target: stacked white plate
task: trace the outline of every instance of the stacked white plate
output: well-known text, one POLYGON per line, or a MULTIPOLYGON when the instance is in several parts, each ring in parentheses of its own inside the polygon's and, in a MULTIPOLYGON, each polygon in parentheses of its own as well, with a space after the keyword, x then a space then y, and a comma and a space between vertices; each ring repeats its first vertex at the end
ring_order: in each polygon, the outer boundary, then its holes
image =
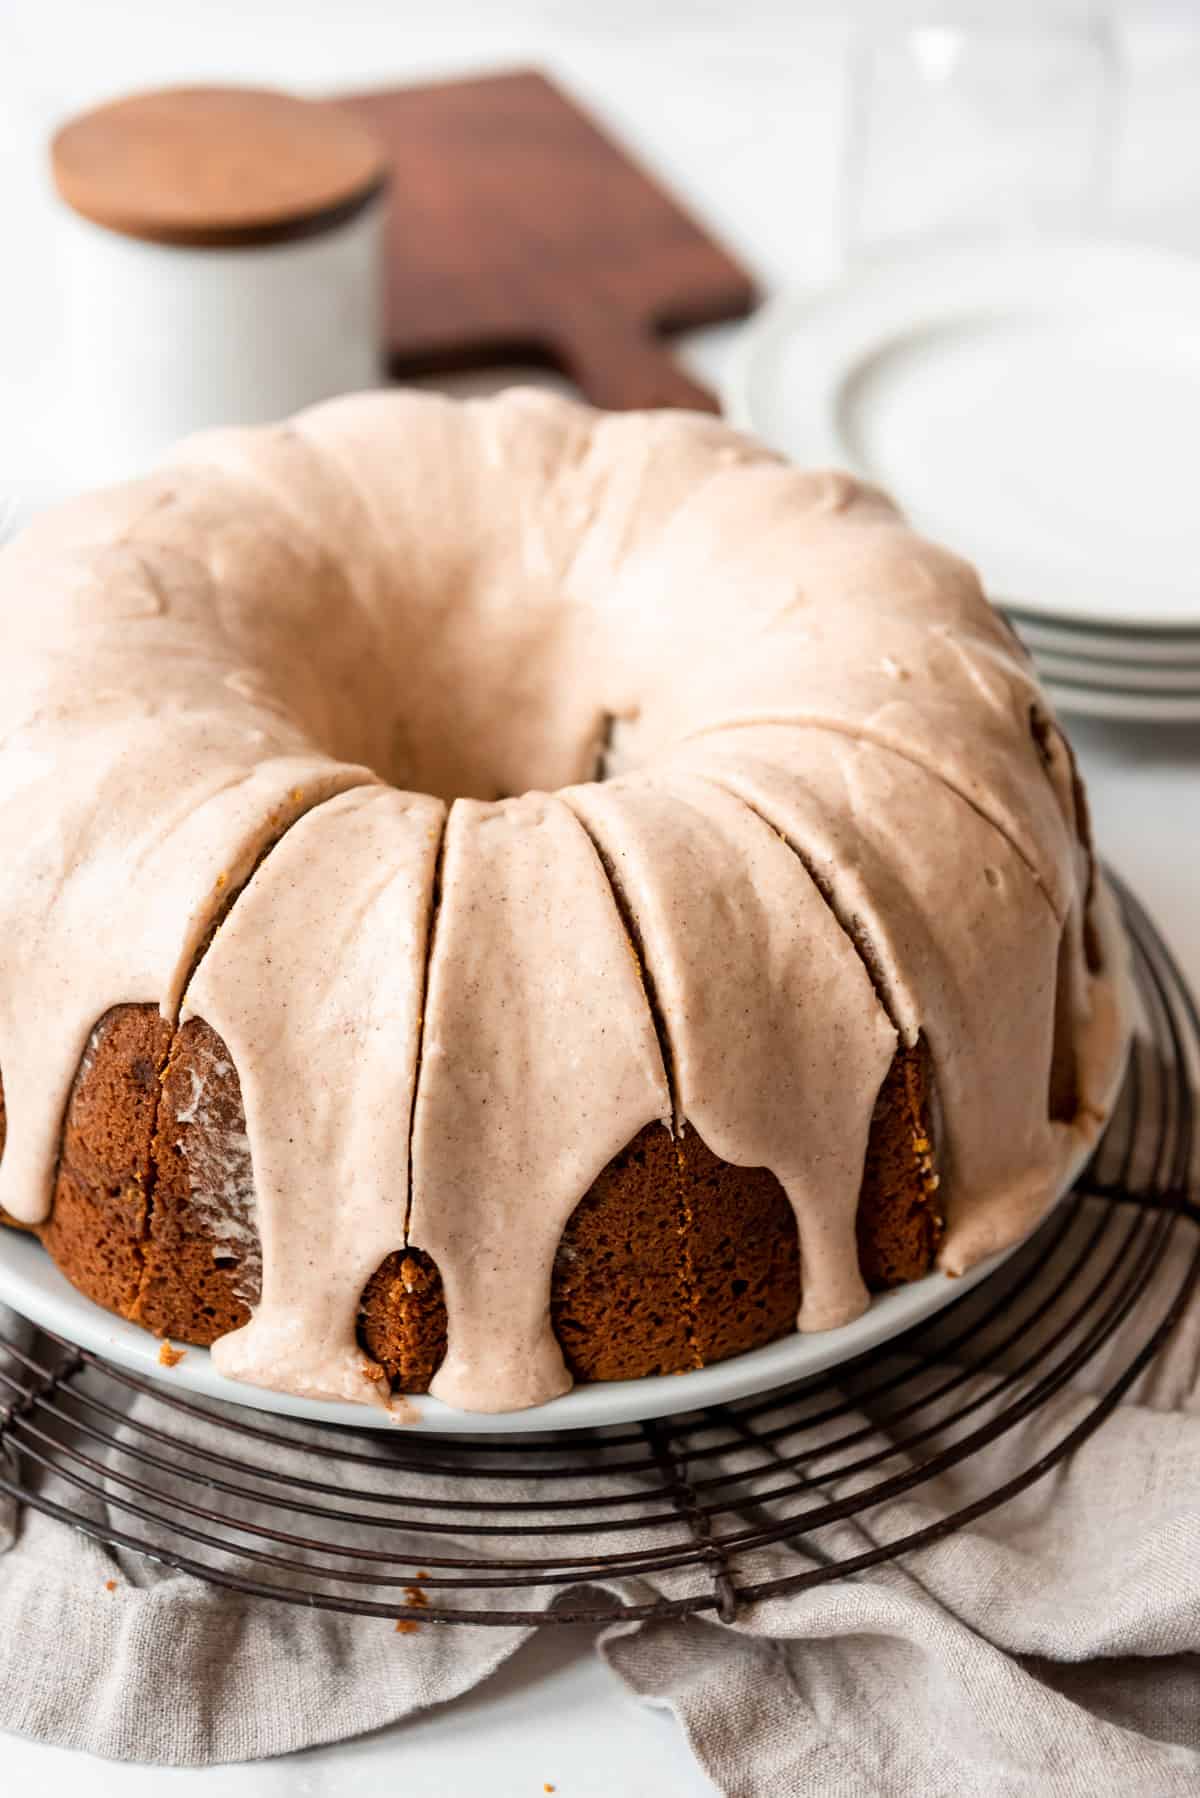
POLYGON ((1063 710, 1110 718, 1200 722, 1200 261, 1140 246, 1068 241, 943 247, 865 264, 824 290, 771 303, 749 329, 726 394, 729 415, 801 463, 843 465, 890 490, 918 527, 970 557, 1027 642, 1054 700, 1063 710))

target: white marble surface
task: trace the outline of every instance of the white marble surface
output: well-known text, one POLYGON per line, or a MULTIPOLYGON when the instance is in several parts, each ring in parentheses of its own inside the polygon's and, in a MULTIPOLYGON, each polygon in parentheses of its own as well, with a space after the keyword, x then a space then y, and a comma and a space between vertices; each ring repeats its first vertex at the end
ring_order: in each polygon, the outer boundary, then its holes
MULTIPOLYGON (((212 0, 188 11, 153 0, 115 0, 103 7, 53 0, 23 6, 0 0, 0 158, 10 225, 27 247, 0 284, 0 488, 31 497, 55 486, 57 293, 39 147, 47 127, 75 106, 140 83, 238 77, 319 89, 538 61, 553 70, 626 136, 773 285, 817 280, 833 267, 845 9, 808 7, 787 0, 581 0, 443 0, 428 8, 343 0, 335 11, 318 0, 212 0)), ((367 1739, 269 1764, 189 1773, 119 1767, 0 1736, 0 1791, 231 1798, 270 1793, 522 1798, 552 1783, 562 1798, 709 1793, 671 1719, 634 1703, 591 1653, 588 1631, 547 1633, 469 1698, 367 1739)), ((1200 729, 1075 728, 1103 850, 1147 902, 1197 987, 1200 983, 1200 729)), ((1116 181, 1123 227, 1200 248, 1200 155, 1186 153, 1200 62, 1200 25, 1178 4, 1139 8, 1127 37, 1136 80, 1127 110, 1116 181)), ((718 379, 734 331, 706 332, 683 352, 698 371, 718 379)))

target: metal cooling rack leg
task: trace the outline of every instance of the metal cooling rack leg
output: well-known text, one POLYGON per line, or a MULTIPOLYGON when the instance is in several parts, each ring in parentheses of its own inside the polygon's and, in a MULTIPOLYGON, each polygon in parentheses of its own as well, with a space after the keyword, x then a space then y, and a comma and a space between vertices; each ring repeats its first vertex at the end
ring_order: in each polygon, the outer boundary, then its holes
MULTIPOLYGON (((723 1623, 732 1624, 737 1616, 739 1597, 726 1554, 720 1544, 713 1540, 709 1519, 687 1478, 686 1465, 671 1452, 667 1435, 656 1421, 648 1421, 641 1425, 649 1447, 662 1475, 665 1490, 687 1526, 696 1546, 698 1558, 708 1569, 713 1581, 717 1615, 723 1623)), ((721 1422, 728 1428, 732 1422, 722 1416, 721 1422)))

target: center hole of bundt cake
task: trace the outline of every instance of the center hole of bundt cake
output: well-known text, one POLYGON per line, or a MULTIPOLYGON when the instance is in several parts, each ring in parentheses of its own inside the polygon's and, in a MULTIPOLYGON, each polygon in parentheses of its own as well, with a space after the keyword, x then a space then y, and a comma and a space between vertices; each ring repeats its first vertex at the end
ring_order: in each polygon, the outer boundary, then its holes
MULTIPOLYGON (((458 569, 461 591, 446 578, 446 589, 417 604, 418 571, 374 636, 358 633, 353 644, 323 645, 319 665, 305 648, 295 690, 307 697, 313 737, 340 759, 366 765, 399 790, 422 793, 450 803, 462 798, 490 802, 535 792, 550 793, 611 775, 614 750, 644 704, 642 677, 629 648, 609 642, 592 607, 565 604, 557 586, 557 569, 532 565, 458 569)), ((622 769, 636 757, 622 753, 622 769)))
POLYGON ((385 756, 375 756, 374 766, 395 788, 425 793, 451 803, 461 798, 492 802, 534 791, 551 792, 567 786, 603 781, 624 766, 621 738, 622 720, 607 711, 582 720, 579 728, 565 732, 559 719, 547 718, 542 725, 532 710, 512 719, 511 731, 499 732, 480 720, 466 715, 461 728, 423 734, 407 713, 395 722, 385 756))

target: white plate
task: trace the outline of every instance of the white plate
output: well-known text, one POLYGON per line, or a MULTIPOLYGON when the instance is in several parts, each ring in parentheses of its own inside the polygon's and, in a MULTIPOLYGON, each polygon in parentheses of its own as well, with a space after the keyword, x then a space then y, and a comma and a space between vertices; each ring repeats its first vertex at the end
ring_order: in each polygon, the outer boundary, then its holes
POLYGON ((1050 622, 1029 616, 1009 606, 1008 616, 1027 647, 1039 654, 1044 650, 1123 666, 1162 665, 1192 669, 1200 685, 1200 633, 1164 632, 1141 636, 1121 630, 1088 630, 1064 620, 1050 622))
POLYGON ((1174 724, 1200 723, 1200 696, 1167 695, 1109 689, 1043 677, 1042 685, 1056 709, 1062 713, 1117 721, 1174 724))
MULTIPOLYGON (((540 1407, 496 1415, 464 1413, 423 1395, 405 1400, 401 1415, 373 1407, 302 1399, 229 1380, 217 1373, 207 1350, 191 1347, 171 1370, 160 1365, 158 1338, 100 1308, 75 1290, 33 1237, 0 1226, 0 1300, 34 1322, 136 1374, 187 1394, 308 1421, 372 1428, 405 1427, 440 1435, 510 1434, 630 1423, 727 1402, 818 1374, 855 1357, 932 1316, 996 1270, 1021 1246, 1016 1244, 954 1279, 938 1271, 899 1289, 875 1296, 865 1314, 842 1328, 817 1334, 794 1334, 766 1346, 694 1372, 580 1386, 540 1407)), ((1124 1043, 1101 1108, 1104 1116, 1112 1112, 1123 1078, 1134 1001, 1126 949, 1113 935, 1107 908, 1099 910, 1106 966, 1123 970, 1119 1006, 1124 1043)), ((1091 1155, 1091 1146, 1082 1146, 1071 1163, 1056 1202, 1066 1196, 1091 1155)))
MULTIPOLYGON (((358 1427, 407 1427, 438 1434, 500 1434, 630 1423, 726 1402, 817 1374, 856 1356, 930 1317, 1001 1266, 1020 1245, 1003 1251, 955 1279, 937 1271, 906 1286, 875 1296, 865 1315, 838 1329, 817 1334, 794 1334, 766 1346, 694 1372, 578 1386, 562 1397, 524 1411, 491 1415, 457 1411, 426 1395, 406 1399, 399 1418, 375 1407, 302 1399, 229 1380, 217 1373, 207 1350, 191 1347, 169 1371, 159 1361, 160 1339, 100 1308, 74 1289, 34 1238, 0 1226, 0 1300, 34 1322, 132 1372, 188 1394, 311 1421, 358 1427)), ((1081 1151, 1058 1198, 1065 1196, 1090 1156, 1081 1151)))
POLYGON ((1153 698, 1170 694, 1200 700, 1200 668, 1172 667, 1162 664, 1146 666, 1127 662, 1107 662, 1096 659, 1061 655, 1036 647, 1033 652, 1039 675, 1047 682, 1058 681, 1136 696, 1145 695, 1153 698))
POLYGON ((891 490, 918 527, 975 560, 997 601, 1043 617, 1123 626, 1139 634, 1200 627, 1200 511, 1194 492, 1200 449, 1200 260, 1132 245, 1044 241, 934 249, 865 266, 822 291, 775 302, 748 328, 726 397, 730 415, 799 462, 844 464, 891 490))

